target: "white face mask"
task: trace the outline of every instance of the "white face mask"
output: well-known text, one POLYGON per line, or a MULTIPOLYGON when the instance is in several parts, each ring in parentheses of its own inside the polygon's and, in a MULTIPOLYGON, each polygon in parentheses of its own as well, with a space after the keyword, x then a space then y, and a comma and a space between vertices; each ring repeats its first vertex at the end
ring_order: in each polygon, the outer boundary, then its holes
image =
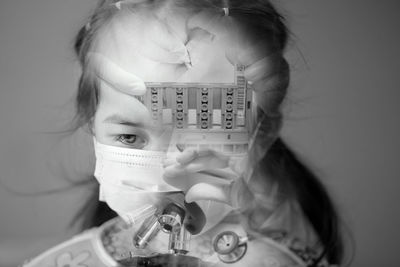
MULTIPOLYGON (((103 201, 129 224, 134 224, 137 220, 150 215, 156 211, 157 207, 166 195, 173 192, 180 192, 182 191, 166 183, 163 179, 163 161, 166 156, 165 152, 125 148, 101 144, 94 139, 94 145, 96 157, 96 166, 94 175, 100 184, 99 200, 103 201)), ((205 214, 207 222, 202 232, 206 231, 217 224, 226 215, 233 209, 224 204, 211 201, 198 201, 197 203, 205 214)))
POLYGON ((94 175, 100 184, 99 200, 105 202, 126 221, 130 223, 134 223, 136 217, 140 215, 144 210, 148 209, 152 210, 162 197, 163 192, 181 191, 164 182, 162 177, 163 171, 163 161, 167 153, 162 152, 118 147, 101 144, 94 139, 94 145, 96 157, 96 166, 94 175))

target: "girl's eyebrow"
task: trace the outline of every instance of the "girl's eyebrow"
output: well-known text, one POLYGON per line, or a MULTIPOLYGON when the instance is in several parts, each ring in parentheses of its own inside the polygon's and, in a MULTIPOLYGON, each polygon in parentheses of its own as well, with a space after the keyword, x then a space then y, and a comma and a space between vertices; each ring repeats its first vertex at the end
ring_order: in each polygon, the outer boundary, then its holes
POLYGON ((104 123, 109 123, 125 125, 129 126, 138 127, 145 127, 144 123, 142 122, 134 122, 117 114, 114 114, 108 117, 103 120, 104 123))

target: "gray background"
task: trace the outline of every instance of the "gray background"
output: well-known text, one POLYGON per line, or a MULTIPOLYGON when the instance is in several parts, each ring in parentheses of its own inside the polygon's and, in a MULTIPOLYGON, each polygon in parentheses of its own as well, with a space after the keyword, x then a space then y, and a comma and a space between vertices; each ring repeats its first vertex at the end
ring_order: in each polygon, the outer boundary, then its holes
MULTIPOLYGON (((276 0, 283 13, 289 16, 288 21, 294 35, 288 53, 293 71, 292 85, 284 109, 286 117, 283 135, 295 149, 318 174, 328 187, 356 241, 356 256, 352 266, 398 266, 399 257, 398 248, 400 217, 398 205, 400 184, 399 150, 400 121, 397 117, 400 113, 398 85, 400 81, 399 1, 393 0, 379 1, 371 0, 335 1, 313 0, 276 0)), ((72 216, 83 202, 90 189, 80 187, 59 194, 36 196, 20 196, 8 191, 35 192, 68 186, 68 177, 76 181, 84 180, 94 166, 87 136, 82 132, 63 138, 36 133, 60 129, 72 114, 73 97, 79 71, 72 52, 72 38, 93 6, 95 0, 38 0, 34 1, 3 0, 0 9, 0 179, 0 266, 13 266, 23 259, 34 255, 76 233, 77 227, 67 228, 72 216)))

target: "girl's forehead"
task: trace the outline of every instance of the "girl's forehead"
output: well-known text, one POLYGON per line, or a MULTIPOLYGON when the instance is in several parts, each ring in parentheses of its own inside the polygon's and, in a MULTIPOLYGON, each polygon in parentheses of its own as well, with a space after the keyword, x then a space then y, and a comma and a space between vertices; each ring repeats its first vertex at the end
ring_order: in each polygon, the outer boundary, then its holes
POLYGON ((232 83, 234 78, 234 60, 230 56, 236 53, 234 43, 231 35, 219 17, 211 17, 207 14, 190 15, 185 13, 170 14, 170 16, 160 17, 148 12, 142 13, 134 13, 128 11, 122 12, 99 32, 95 51, 108 59, 126 71, 135 75, 145 82, 211 82, 232 83))

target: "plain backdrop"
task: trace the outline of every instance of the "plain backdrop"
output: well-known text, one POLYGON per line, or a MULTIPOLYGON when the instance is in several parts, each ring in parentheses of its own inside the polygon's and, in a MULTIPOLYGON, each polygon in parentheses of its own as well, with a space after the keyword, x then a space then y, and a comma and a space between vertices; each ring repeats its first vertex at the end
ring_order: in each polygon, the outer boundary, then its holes
MULTIPOLYGON (((274 0, 286 16, 293 35, 287 55, 292 67, 292 82, 284 110, 286 118, 282 134, 292 146, 316 172, 329 189, 356 241, 355 258, 352 267, 397 266, 400 259, 398 248, 400 217, 399 201, 400 179, 399 155, 400 151, 400 104, 400 54, 399 49, 400 3, 395 0, 336 0, 274 0)), ((93 171, 93 157, 89 137, 82 131, 62 138, 58 135, 43 133, 62 130, 73 113, 73 102, 79 70, 73 54, 73 37, 94 5, 96 0, 2 0, 0 7, 0 249, 0 266, 12 266, 77 233, 78 226, 69 227, 73 216, 88 196, 90 188, 80 187, 54 194, 29 195, 40 192, 69 186, 69 180, 82 181, 93 171)))

